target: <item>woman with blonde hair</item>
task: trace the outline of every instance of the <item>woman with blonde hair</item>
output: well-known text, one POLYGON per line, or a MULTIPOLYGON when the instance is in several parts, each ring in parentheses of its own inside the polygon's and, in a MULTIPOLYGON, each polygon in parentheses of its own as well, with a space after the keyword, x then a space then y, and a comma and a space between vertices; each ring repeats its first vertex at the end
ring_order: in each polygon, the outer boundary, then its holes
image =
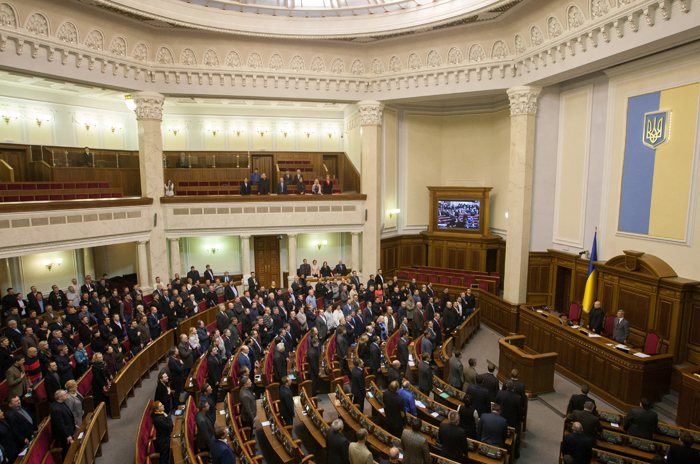
POLYGON ((190 347, 196 356, 194 357, 198 357, 201 353, 199 338, 197 333, 197 329, 194 327, 190 327, 189 332, 189 337, 188 339, 190 347))
POLYGON ((370 351, 368 343, 369 342, 369 338, 365 332, 360 338, 357 344, 357 358, 362 359, 364 363, 364 365, 369 366, 370 358, 370 351))
POLYGON ((318 179, 314 179, 314 182, 312 186, 312 194, 322 194, 322 189, 318 179))
POLYGON ((358 296, 358 293, 355 284, 352 284, 351 289, 349 292, 349 298, 353 300, 355 296, 358 296))
POLYGON ((314 277, 319 277, 320 273, 320 268, 318 264, 317 260, 314 259, 312 262, 311 267, 311 276, 314 277))
POLYGON ((78 426, 82 423, 84 411, 84 399, 78 390, 76 380, 70 380, 64 385, 67 392, 65 403, 69 408, 73 414, 75 425, 78 426))

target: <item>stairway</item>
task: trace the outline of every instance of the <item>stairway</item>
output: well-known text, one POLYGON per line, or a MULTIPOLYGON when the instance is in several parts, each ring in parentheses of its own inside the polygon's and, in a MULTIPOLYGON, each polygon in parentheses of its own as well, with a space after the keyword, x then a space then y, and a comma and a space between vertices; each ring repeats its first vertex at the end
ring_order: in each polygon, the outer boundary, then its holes
POLYGON ((670 393, 662 397, 661 402, 656 403, 653 408, 659 415, 659 422, 662 422, 674 425, 676 420, 679 396, 677 392, 671 390, 670 393))

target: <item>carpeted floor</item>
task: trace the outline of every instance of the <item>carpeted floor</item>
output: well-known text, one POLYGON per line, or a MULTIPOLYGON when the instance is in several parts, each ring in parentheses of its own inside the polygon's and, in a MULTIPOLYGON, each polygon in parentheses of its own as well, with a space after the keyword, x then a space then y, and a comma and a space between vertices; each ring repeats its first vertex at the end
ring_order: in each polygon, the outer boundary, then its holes
MULTIPOLYGON (((555 392, 541 396, 529 402, 528 423, 528 430, 525 434, 519 464, 556 463, 563 430, 564 416, 570 395, 580 393, 579 386, 555 373, 555 392)), ((110 441, 103 445, 103 456, 97 459, 99 464, 130 464, 134 462, 135 444, 138 425, 145 407, 155 390, 156 377, 153 372, 150 379, 144 380, 142 387, 136 390, 135 397, 128 400, 128 407, 122 410, 122 418, 108 422, 110 441)), ((499 334, 482 325, 481 329, 464 349, 462 358, 464 365, 472 357, 477 360, 477 372, 486 372, 488 361, 498 365, 498 344, 499 334)), ((318 448, 312 438, 301 423, 296 420, 293 432, 294 439, 302 439, 302 448, 305 454, 314 454, 314 462, 321 464, 330 463, 334 459, 326 455, 325 449, 318 448)), ((267 442, 258 422, 256 433, 258 452, 263 455, 265 464, 277 464, 281 462, 267 442)), ((324 409, 324 418, 329 421, 336 419, 338 415, 326 394, 319 394, 319 407, 324 409)), ((594 396, 599 409, 618 411, 613 406, 594 396)), ((365 414, 371 414, 371 408, 366 401, 365 414)))

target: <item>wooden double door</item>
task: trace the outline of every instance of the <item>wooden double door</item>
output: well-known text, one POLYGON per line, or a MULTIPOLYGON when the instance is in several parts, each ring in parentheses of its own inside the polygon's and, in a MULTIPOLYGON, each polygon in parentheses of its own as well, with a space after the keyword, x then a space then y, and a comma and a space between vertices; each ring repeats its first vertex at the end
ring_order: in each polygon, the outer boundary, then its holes
POLYGON ((275 186, 277 180, 274 178, 276 177, 273 164, 273 155, 261 155, 253 154, 252 157, 252 169, 258 169, 260 175, 265 173, 267 178, 270 179, 271 186, 275 186))
POLYGON ((260 236, 254 237, 255 271, 261 285, 269 288, 272 281, 275 281, 278 287, 282 286, 280 279, 281 272, 280 265, 280 248, 278 235, 272 236, 260 236))

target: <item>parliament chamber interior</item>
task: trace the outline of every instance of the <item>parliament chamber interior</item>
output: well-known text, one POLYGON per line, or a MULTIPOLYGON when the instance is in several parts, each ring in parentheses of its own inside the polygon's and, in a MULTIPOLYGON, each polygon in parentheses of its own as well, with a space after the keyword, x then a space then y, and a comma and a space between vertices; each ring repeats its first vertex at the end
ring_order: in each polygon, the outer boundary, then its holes
POLYGON ((4 464, 546 464, 700 464, 700 4, 693 0, 0 0, 0 461, 4 464))

